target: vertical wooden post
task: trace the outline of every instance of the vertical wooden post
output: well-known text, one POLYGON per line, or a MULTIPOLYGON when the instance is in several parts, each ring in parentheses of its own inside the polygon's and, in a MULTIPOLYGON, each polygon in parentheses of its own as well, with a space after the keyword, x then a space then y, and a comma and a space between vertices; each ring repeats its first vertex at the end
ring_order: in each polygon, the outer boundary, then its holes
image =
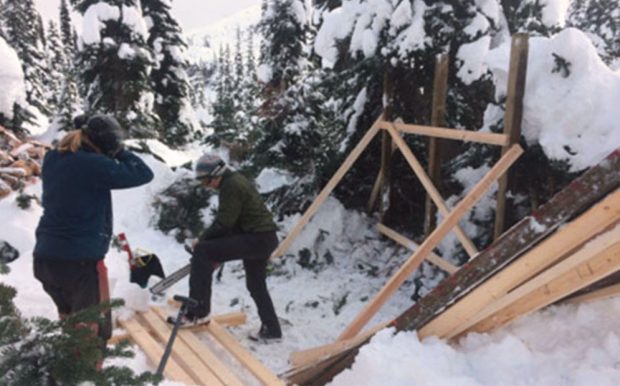
MULTIPOLYGON (((377 204, 380 215, 382 220, 384 212, 388 209, 383 207, 383 197, 384 193, 389 187, 391 176, 391 160, 393 149, 391 136, 387 132, 383 131, 381 135, 381 160, 380 169, 372 190, 367 207, 369 213, 371 213, 377 204)), ((384 84, 383 101, 384 99, 383 119, 389 121, 393 121, 393 100, 394 94, 393 79, 389 72, 385 72, 384 77, 384 84)))
MULTIPOLYGON (((513 35, 512 42, 505 114, 504 121, 504 133, 508 135, 510 139, 509 144, 502 148, 502 155, 504 155, 511 145, 519 142, 521 133, 521 127, 523 111, 523 100, 525 89, 529 44, 528 39, 528 35, 524 33, 518 33, 513 35)), ((496 239, 502 234, 505 229, 506 195, 509 179, 509 173, 506 173, 498 182, 497 202, 494 232, 494 239, 496 239)))
MULTIPOLYGON (((448 74, 449 62, 448 55, 444 53, 437 56, 434 78, 431 122, 431 126, 440 127, 445 126, 445 117, 447 93, 448 74)), ((429 137, 428 174, 434 186, 440 188, 441 144, 442 140, 434 137, 429 137)), ((424 233, 427 237, 435 227, 436 223, 435 219, 437 210, 433 203, 431 196, 427 192, 425 207, 424 233)))

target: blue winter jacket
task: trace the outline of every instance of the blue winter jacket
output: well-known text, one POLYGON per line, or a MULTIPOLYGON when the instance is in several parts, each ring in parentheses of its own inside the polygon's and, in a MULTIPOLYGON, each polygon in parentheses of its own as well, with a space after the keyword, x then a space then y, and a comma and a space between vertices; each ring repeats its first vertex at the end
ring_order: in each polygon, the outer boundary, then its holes
POLYGON ((62 153, 57 150, 50 150, 44 158, 42 173, 43 192, 42 203, 44 211, 36 231, 36 243, 33 255, 39 259, 86 260, 98 260, 103 259, 108 250, 112 234, 112 218, 111 189, 119 189, 135 187, 147 183, 153 179, 153 172, 140 158, 128 151, 122 150, 114 160, 85 148, 74 153, 68 152, 62 153))

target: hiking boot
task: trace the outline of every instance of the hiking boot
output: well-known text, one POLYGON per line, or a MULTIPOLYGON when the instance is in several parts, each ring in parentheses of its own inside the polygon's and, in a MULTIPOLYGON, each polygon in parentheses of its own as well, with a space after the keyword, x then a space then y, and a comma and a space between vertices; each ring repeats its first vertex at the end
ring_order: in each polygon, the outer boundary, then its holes
MULTIPOLYGON (((180 323, 179 328, 187 328, 196 326, 200 325, 204 325, 208 324, 210 320, 209 315, 203 317, 199 317, 189 313, 180 316, 180 323)), ((174 326, 176 322, 177 315, 170 315, 166 320, 166 322, 174 326)))
POLYGON ((273 342, 277 342, 281 341, 282 337, 282 333, 278 330, 279 331, 270 330, 266 325, 262 325, 259 331, 253 332, 248 335, 249 339, 254 341, 273 342))

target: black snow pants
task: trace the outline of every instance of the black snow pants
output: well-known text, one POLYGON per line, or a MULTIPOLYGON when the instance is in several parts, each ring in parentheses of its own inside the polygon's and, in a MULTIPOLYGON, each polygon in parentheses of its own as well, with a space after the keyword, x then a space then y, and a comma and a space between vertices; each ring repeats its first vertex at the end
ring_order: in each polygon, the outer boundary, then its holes
POLYGON ((268 259, 279 243, 275 231, 269 232, 263 232, 239 234, 201 241, 195 246, 191 261, 190 282, 190 291, 189 296, 199 302, 198 307, 188 310, 195 316, 200 317, 208 315, 210 311, 212 277, 216 266, 220 263, 235 260, 243 260, 246 277, 246 285, 256 305, 262 324, 267 326, 269 331, 280 332, 280 325, 266 283, 266 268, 268 259))

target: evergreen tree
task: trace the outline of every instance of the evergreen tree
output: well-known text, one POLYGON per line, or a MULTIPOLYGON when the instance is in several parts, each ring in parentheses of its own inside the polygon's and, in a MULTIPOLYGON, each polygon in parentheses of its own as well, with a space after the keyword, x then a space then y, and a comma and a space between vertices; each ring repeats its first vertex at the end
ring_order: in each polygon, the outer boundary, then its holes
POLYGON ((519 32, 526 32, 532 35, 550 36, 558 32, 562 27, 558 25, 547 25, 543 17, 543 8, 547 6, 547 3, 540 0, 501 0, 501 4, 507 21, 510 33, 513 34, 519 32))
POLYGON ((81 49, 78 55, 78 66, 82 83, 86 86, 85 95, 88 111, 106 113, 115 116, 124 128, 128 129, 130 137, 143 138, 157 138, 160 123, 153 110, 154 95, 149 77, 149 73, 154 63, 152 54, 146 42, 147 33, 139 0, 76 0, 76 9, 83 15, 90 16, 85 22, 98 22, 100 27, 93 32, 92 25, 87 26, 92 32, 81 36, 81 49))
POLYGON ((192 121, 188 118, 191 109, 189 80, 186 72, 188 63, 183 54, 187 47, 181 36, 181 29, 176 21, 170 14, 170 6, 168 1, 158 0, 141 0, 145 17, 148 18, 149 35, 147 42, 151 50, 155 53, 156 65, 151 74, 151 78, 155 95, 155 111, 161 120, 160 138, 166 143, 173 146, 183 145, 189 141, 194 130, 192 121))
POLYGON ((49 21, 46 51, 47 67, 49 71, 47 78, 45 80, 45 86, 48 91, 47 105, 55 112, 58 112, 61 96, 58 90, 62 90, 63 85, 65 81, 65 72, 68 67, 64 48, 57 28, 53 21, 49 21))
POLYGON ((570 26, 575 27, 597 38, 592 39, 593 43, 597 48, 600 56, 606 63, 611 65, 615 69, 620 69, 620 2, 612 0, 573 0, 569 9, 567 24, 570 26))
MULTIPOLYGON (((4 7, 5 33, 8 44, 15 49, 22 64, 25 76, 27 95, 27 101, 40 112, 46 115, 50 113, 47 103, 44 81, 48 71, 45 60, 43 39, 44 35, 39 22, 41 17, 36 10, 32 0, 5 0, 4 7)), ((25 118, 30 121, 37 113, 25 106, 25 118)))
POLYGON ((74 38, 74 33, 68 6, 67 4, 67 0, 61 0, 60 9, 60 28, 62 44, 67 52, 67 57, 71 53, 76 49, 76 41, 74 38))
POLYGON ((215 88, 216 98, 212 105, 212 111, 213 119, 210 125, 214 129, 214 134, 207 138, 207 142, 219 146, 224 140, 224 144, 231 143, 236 140, 239 132, 239 128, 235 119, 235 115, 234 84, 235 80, 232 72, 231 55, 230 48, 227 44, 225 48, 221 46, 220 47, 216 70, 215 88))

